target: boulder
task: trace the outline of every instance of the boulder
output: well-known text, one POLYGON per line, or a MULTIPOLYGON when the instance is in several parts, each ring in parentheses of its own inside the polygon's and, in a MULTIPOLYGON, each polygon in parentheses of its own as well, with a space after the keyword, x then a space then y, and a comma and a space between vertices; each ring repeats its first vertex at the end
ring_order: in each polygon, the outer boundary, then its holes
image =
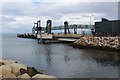
POLYGON ((37 80, 43 80, 41 79, 46 80, 57 80, 57 78, 53 76, 50 76, 42 74, 36 74, 36 75, 32 77, 32 79, 37 80))
POLYGON ((9 61, 5 60, 0 60, 0 62, 4 64, 5 65, 7 65, 11 64, 9 61))
MULTIPOLYGON (((2 75, 0 75, 0 80, 2 77, 2 75)), ((0 73, 1 73, 1 72, 0 71, 0 73)))
POLYGON ((17 77, 18 80, 31 80, 31 77, 26 73, 24 74, 23 74, 17 77))
POLYGON ((22 64, 14 63, 11 64, 12 69, 12 73, 16 75, 17 76, 21 75, 20 74, 20 68, 27 70, 27 66, 22 64))
POLYGON ((8 73, 4 75, 1 76, 4 78, 14 78, 12 79, 17 80, 15 75, 12 73, 8 73))
POLYGON ((0 62, 0 66, 5 65, 3 62, 0 62))
POLYGON ((27 73, 27 70, 22 68, 20 68, 20 73, 21 75, 27 73))
POLYGON ((12 64, 13 63, 18 63, 16 61, 12 60, 6 60, 12 64))
POLYGON ((1 71, 0 75, 5 76, 12 72, 12 70, 11 66, 7 65, 4 65, 0 66, 0 73, 1 71))
POLYGON ((1 63, 4 65, 8 65, 14 63, 18 63, 16 61, 10 60, 0 60, 0 64, 1 63))
POLYGON ((30 68, 32 67, 28 67, 27 70, 28 75, 32 77, 33 76, 37 74, 38 72, 34 67, 30 68))

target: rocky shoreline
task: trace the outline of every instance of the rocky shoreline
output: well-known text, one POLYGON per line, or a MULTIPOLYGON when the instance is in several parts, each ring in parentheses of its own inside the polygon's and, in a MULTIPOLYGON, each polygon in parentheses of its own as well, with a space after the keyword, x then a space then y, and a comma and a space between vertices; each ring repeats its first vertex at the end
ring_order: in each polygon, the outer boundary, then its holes
POLYGON ((17 61, 9 60, 1 59, 0 62, 0 79, 7 80, 11 80, 9 79, 14 80, 42 80, 40 79, 45 80, 56 80, 58 79, 54 76, 46 75, 42 73, 44 72, 36 70, 34 67, 29 67, 23 64, 19 63, 15 62, 17 61))
POLYGON ((71 46, 79 48, 86 48, 95 49, 99 49, 111 51, 115 51, 119 52, 120 50, 120 37, 81 37, 81 38, 75 41, 74 43, 70 44, 71 46))

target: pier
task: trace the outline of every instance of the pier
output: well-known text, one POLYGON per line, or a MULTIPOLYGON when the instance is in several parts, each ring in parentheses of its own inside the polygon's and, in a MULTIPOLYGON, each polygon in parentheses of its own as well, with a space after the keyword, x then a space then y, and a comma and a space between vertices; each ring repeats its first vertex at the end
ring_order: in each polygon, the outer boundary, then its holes
MULTIPOLYGON (((32 34, 27 33, 21 34, 17 34, 17 37, 24 38, 31 38, 39 40, 37 41, 41 43, 43 42, 43 43, 47 41, 48 42, 72 42, 73 43, 74 42, 82 36, 83 35, 77 34, 77 30, 79 28, 77 27, 82 28, 83 26, 73 24, 75 25, 68 25, 70 24, 66 21, 64 22, 64 26, 52 27, 52 20, 47 20, 46 25, 46 27, 41 27, 41 20, 39 20, 35 23, 34 24, 34 25, 32 29, 32 34), (64 33, 60 33, 56 34, 52 33, 52 30, 58 30, 59 29, 64 29, 64 33), (74 31, 73 35, 70 31, 70 29, 73 29, 74 31)), ((88 25, 84 26, 85 28, 89 27, 87 26, 88 25)))
MULTIPOLYGON (((107 25, 107 23, 112 24, 110 23, 114 24, 112 23, 118 24, 118 23, 120 20, 112 21, 108 21, 107 19, 107 21, 102 18, 102 22, 100 23, 101 22, 95 22, 95 30, 93 25, 90 26, 89 24, 89 28, 91 29, 91 34, 87 35, 83 32, 82 34, 77 34, 78 25, 74 25, 70 26, 68 22, 66 20, 63 24, 65 25, 62 27, 59 26, 58 28, 52 27, 52 20, 47 20, 46 25, 46 27, 41 27, 41 23, 40 19, 37 23, 34 23, 34 25, 32 29, 32 34, 27 33, 29 34, 23 33, 25 34, 18 34, 17 37, 24 38, 28 38, 37 39, 38 41, 38 43, 53 43, 57 42, 62 43, 73 43, 74 48, 75 47, 77 46, 83 48, 89 48, 102 49, 104 48, 108 50, 120 51, 120 38, 118 30, 117 31, 116 33, 116 29, 116 25, 111 25, 112 29, 112 30, 108 31, 109 32, 105 31, 103 27, 107 25), (62 33, 58 33, 56 34, 52 33, 52 30, 56 30, 57 29, 62 29, 65 31, 62 33), (102 24, 103 26, 99 29, 98 30, 99 26, 98 28, 99 25, 97 24, 102 24), (72 34, 70 31, 70 29, 73 29, 74 31, 72 34), (101 23, 106 23, 105 25, 101 23), (114 31, 113 28, 114 28, 115 28, 114 31), (104 32, 104 33, 102 32, 103 30, 104 32)), ((87 27, 86 25, 85 27, 87 27)))
POLYGON ((53 41, 56 42, 68 42, 73 43, 74 42, 81 37, 79 33, 79 35, 75 34, 66 34, 68 35, 60 34, 44 34, 40 35, 37 35, 37 39, 40 40, 37 42, 43 42, 43 41, 46 42, 44 41, 53 42, 53 41), (41 39, 42 41, 40 41, 41 39))

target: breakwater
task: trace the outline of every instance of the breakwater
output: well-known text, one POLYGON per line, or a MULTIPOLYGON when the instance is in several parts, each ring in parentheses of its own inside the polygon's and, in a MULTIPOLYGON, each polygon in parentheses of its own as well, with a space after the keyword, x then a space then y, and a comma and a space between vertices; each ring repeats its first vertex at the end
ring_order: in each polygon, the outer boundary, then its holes
POLYGON ((8 79, 15 80, 27 80, 25 79, 29 80, 33 80, 31 79, 35 80, 39 80, 41 78, 47 80, 57 80, 56 77, 48 75, 43 74, 43 72, 41 71, 36 70, 34 67, 29 67, 23 64, 19 63, 15 62, 17 61, 9 60, 0 60, 0 78, 2 79, 3 78, 5 80, 10 80, 8 79))
POLYGON ((24 33, 22 34, 17 34, 17 37, 22 38, 31 38, 36 39, 37 37, 37 35, 28 33, 24 33))
POLYGON ((92 48, 95 49, 93 48, 98 49, 110 50, 115 51, 120 51, 120 37, 81 37, 81 38, 77 40, 72 44, 71 45, 75 47, 84 48, 92 48))

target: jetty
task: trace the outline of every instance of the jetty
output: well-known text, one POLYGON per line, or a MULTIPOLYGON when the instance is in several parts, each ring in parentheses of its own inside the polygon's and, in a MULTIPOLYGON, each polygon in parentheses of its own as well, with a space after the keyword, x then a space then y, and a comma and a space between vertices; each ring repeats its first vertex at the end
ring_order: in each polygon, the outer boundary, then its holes
POLYGON ((103 17, 101 22, 95 22, 95 23, 94 27, 93 25, 89 25, 89 26, 91 30, 91 34, 87 35, 89 34, 86 35, 84 31, 82 34, 77 34, 77 30, 79 26, 80 29, 80 26, 76 25, 69 25, 67 21, 64 22, 64 26, 60 27, 59 25, 59 28, 55 27, 53 29, 52 24, 52 20, 47 20, 46 25, 46 27, 41 27, 41 23, 40 19, 36 24, 35 22, 33 27, 32 29, 32 33, 17 34, 17 37, 22 38, 28 38, 37 39, 38 41, 38 43, 50 43, 55 42, 53 43, 57 42, 62 43, 60 42, 65 43, 63 42, 68 43, 72 43, 71 45, 75 47, 83 48, 87 48, 102 49, 118 51, 120 51, 120 28, 118 24, 119 22, 120 24, 120 20, 115 20, 111 21, 104 18, 103 17), (52 33, 52 30, 56 30, 61 29, 59 30, 63 29, 64 31, 65 32, 61 33, 56 34, 52 33), (70 29, 73 29, 74 31, 72 34, 70 31, 70 29))
POLYGON ((56 34, 52 33, 52 21, 51 20, 47 20, 46 27, 41 27, 41 23, 40 22, 42 21, 38 20, 40 21, 37 21, 37 23, 34 23, 34 25, 32 29, 32 34, 28 33, 21 34, 17 34, 17 37, 22 38, 28 38, 37 39, 39 43, 52 42, 69 42, 71 43, 76 42, 74 41, 78 39, 82 36, 79 34, 77 34, 77 25, 74 25, 71 27, 70 28, 67 21, 64 22, 64 33, 60 33, 56 34), (74 33, 71 33, 69 29, 70 29, 73 28, 74 29, 74 33))

